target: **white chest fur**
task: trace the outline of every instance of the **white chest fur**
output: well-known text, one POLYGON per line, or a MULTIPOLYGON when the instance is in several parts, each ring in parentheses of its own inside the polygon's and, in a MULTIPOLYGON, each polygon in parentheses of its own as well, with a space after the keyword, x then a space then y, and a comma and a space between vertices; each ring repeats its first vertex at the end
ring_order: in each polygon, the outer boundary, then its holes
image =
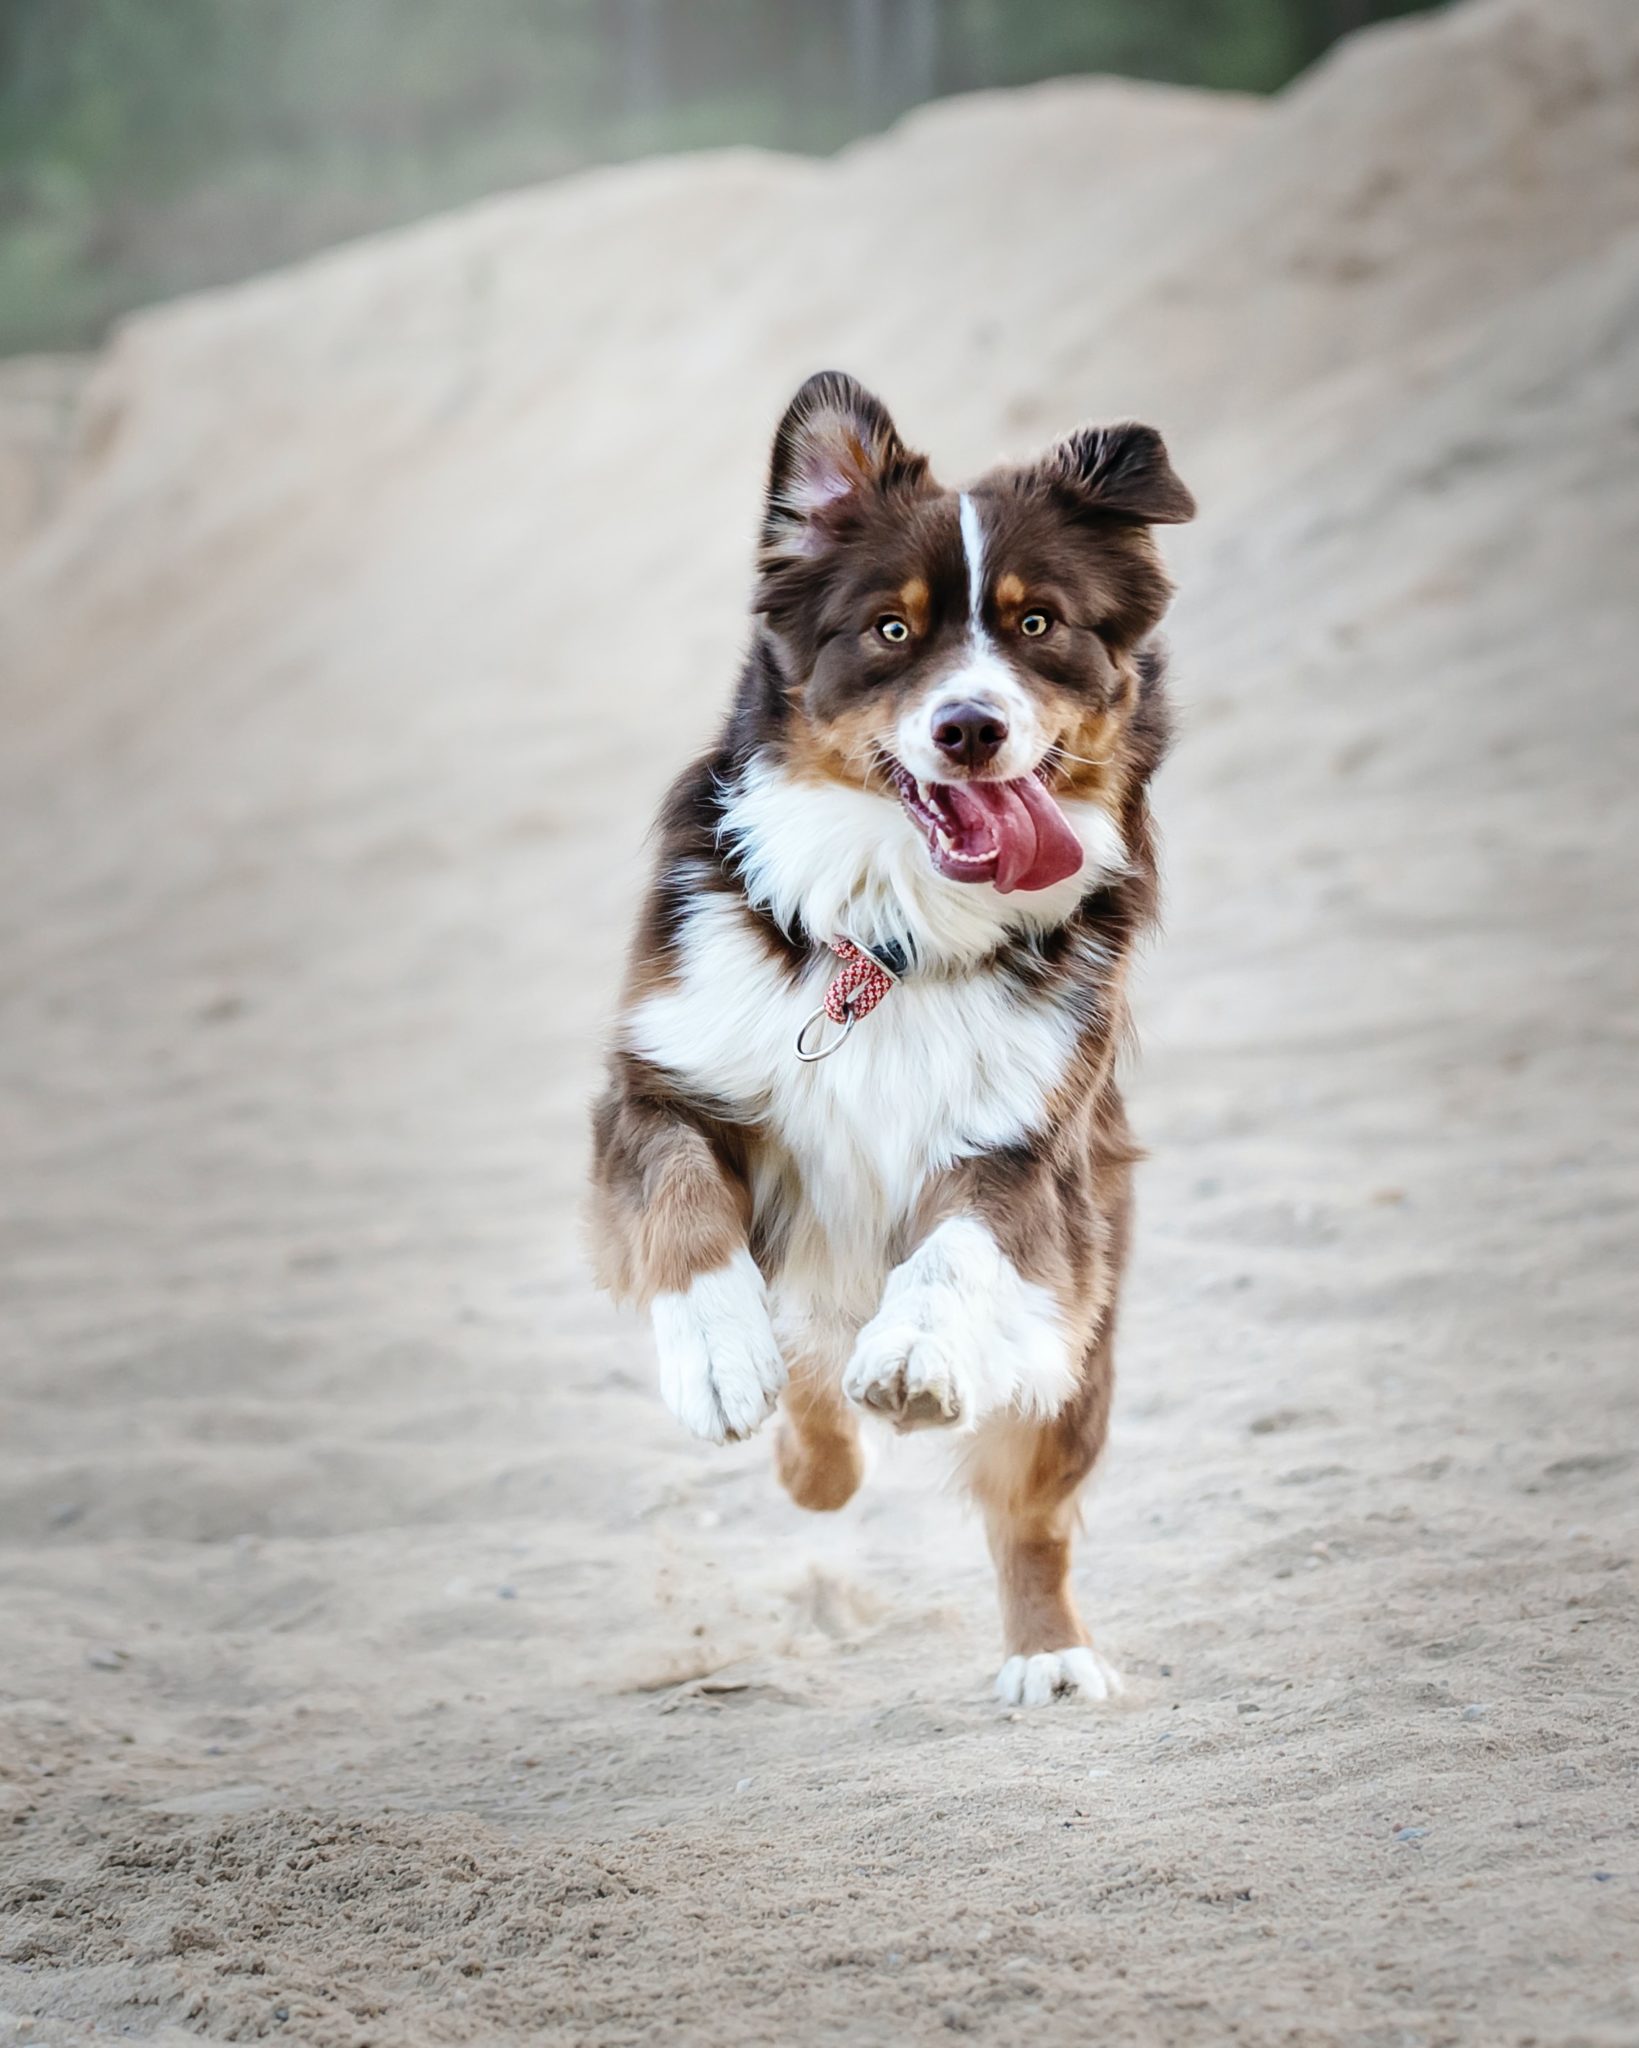
POLYGON ((782 1319, 807 1321, 831 1343, 874 1313, 895 1242, 931 1178, 959 1160, 1022 1140, 1038 1130, 1067 1068, 1079 1027, 1067 1007, 1047 997, 1022 1002, 980 965, 1009 931, 1052 928, 1068 917, 1095 876, 1120 870, 1127 854, 1114 820, 1093 801, 1063 807, 1084 847, 1083 871, 1048 890, 1002 897, 993 887, 948 881, 933 868, 920 830, 897 803, 861 789, 792 781, 775 762, 753 760, 729 795, 722 827, 750 900, 788 930, 848 935, 866 944, 908 939, 918 964, 833 1056, 810 1066, 794 1057, 796 1032, 819 1003, 836 963, 823 955, 795 985, 786 980, 733 900, 703 888, 681 934, 676 984, 640 1003, 626 1020, 627 1045, 762 1128, 769 1141, 752 1197, 763 1214, 777 1206, 789 1226, 774 1294, 782 1319))
POLYGON ((1075 1040, 1075 1020, 1056 1003, 1019 1004, 991 974, 907 978, 860 1024, 837 1054, 810 1066, 797 1060, 793 1047, 800 1024, 819 1002, 835 964, 820 960, 794 985, 787 983, 733 901, 713 893, 696 904, 680 941, 681 972, 675 987, 645 999, 626 1020, 628 1045, 763 1128, 773 1143, 754 1200, 782 1203, 794 1220, 778 1295, 789 1310, 800 1298, 860 1321, 874 1310, 894 1239, 931 1177, 961 1158, 1018 1141, 1040 1128, 1048 1101, 1064 1075, 1075 1040))

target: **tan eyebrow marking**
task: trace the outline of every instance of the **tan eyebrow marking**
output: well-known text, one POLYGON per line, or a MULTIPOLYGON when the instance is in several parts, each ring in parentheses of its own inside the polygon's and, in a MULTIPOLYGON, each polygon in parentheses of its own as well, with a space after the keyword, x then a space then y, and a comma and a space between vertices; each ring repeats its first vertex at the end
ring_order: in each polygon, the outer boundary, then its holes
POLYGON ((930 591, 927 582, 922 577, 912 577, 901 588, 899 594, 901 605, 907 621, 915 632, 922 633, 927 627, 930 603, 930 591))
POLYGON ((1011 571, 998 579, 995 593, 998 609, 1007 610, 1022 607, 1027 595, 1027 588, 1023 580, 1011 571))

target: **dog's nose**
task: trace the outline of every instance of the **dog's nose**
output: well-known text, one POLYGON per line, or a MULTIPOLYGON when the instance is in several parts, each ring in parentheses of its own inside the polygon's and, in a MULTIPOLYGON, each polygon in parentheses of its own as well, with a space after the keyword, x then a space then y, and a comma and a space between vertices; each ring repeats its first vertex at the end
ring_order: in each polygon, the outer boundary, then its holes
POLYGON ((1008 727, 1004 717, 993 706, 963 701, 940 705, 933 715, 932 734, 934 745, 949 762, 972 769, 981 768, 995 759, 1008 737, 1008 727))

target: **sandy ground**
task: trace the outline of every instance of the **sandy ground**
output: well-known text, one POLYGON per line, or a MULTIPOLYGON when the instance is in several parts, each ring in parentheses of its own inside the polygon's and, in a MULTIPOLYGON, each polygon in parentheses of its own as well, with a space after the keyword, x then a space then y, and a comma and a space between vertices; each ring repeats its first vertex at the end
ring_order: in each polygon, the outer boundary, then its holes
POLYGON ((8 448, 0 618, 0 2032, 343 2044, 942 2041, 1631 2047, 1639 2038, 1635 946, 1639 891, 1639 12, 1622 0, 1500 0, 1363 40, 1268 108, 1095 82, 949 106, 824 167, 742 154, 648 165, 519 196, 135 323, 79 384, 34 367, 8 448), (1142 1222, 1112 1449, 1090 1494, 1079 1586, 1131 1693, 1117 1708, 1008 1714, 988 1697, 998 1646, 981 1536, 945 1491, 937 1446, 884 1444, 868 1491, 834 1522, 789 1507, 759 1442, 725 1454, 686 1441, 658 1403, 645 1333, 591 1293, 574 1229, 587 1099, 652 799, 716 714, 735 658, 764 437, 797 377, 830 360, 874 381, 951 477, 1094 416, 1156 417, 1207 512, 1173 547, 1184 736, 1161 790, 1172 912, 1141 997, 1142 1222), (65 465, 42 417, 74 420, 65 465))

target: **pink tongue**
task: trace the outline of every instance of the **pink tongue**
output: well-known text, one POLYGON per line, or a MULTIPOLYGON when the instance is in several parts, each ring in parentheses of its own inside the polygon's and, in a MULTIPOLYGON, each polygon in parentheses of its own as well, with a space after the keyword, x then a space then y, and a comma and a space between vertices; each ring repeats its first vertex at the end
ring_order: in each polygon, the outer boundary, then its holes
POLYGON ((999 893, 1043 889, 1078 872, 1084 853, 1063 813, 1037 777, 1031 776, 1008 782, 975 782, 942 785, 942 793, 960 831, 959 852, 975 856, 994 846, 996 857, 994 883, 999 893))

